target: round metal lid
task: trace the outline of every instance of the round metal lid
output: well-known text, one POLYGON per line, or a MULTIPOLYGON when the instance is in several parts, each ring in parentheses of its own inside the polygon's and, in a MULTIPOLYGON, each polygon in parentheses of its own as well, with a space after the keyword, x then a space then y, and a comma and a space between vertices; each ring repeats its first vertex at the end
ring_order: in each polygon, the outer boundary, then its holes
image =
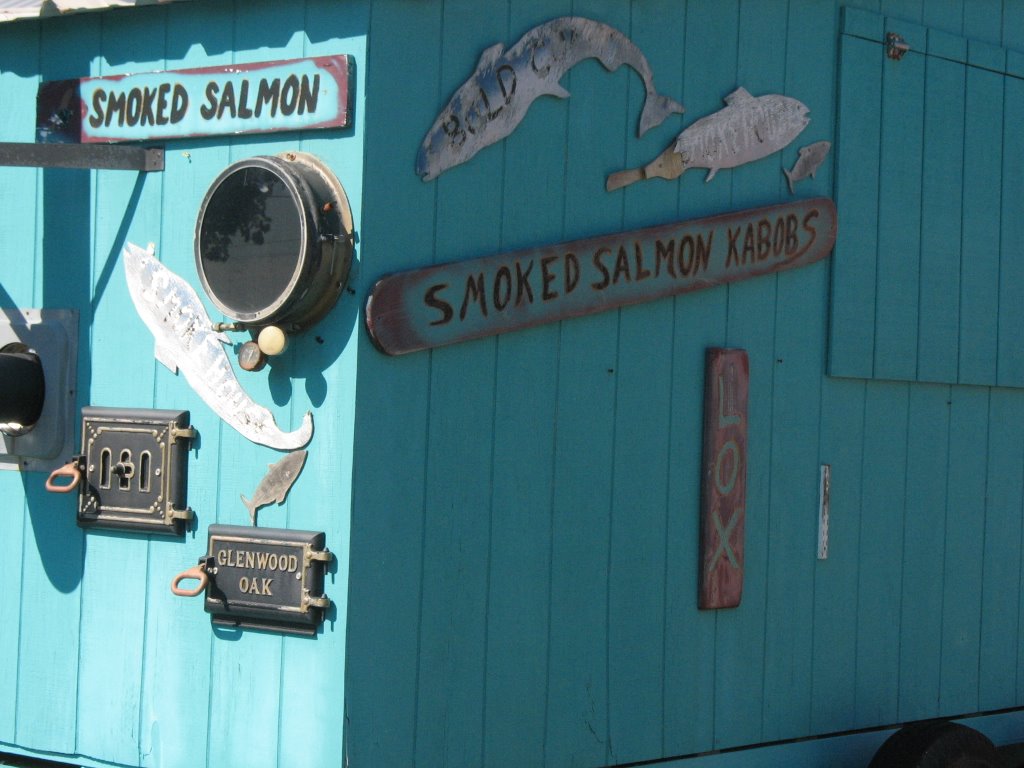
POLYGON ((309 289, 303 283, 319 242, 317 223, 314 216, 317 200, 295 166, 280 158, 263 156, 250 158, 231 165, 221 173, 211 186, 201 205, 196 227, 195 250, 197 268, 204 288, 211 299, 225 315, 245 323, 269 323, 276 319, 297 294, 309 289))

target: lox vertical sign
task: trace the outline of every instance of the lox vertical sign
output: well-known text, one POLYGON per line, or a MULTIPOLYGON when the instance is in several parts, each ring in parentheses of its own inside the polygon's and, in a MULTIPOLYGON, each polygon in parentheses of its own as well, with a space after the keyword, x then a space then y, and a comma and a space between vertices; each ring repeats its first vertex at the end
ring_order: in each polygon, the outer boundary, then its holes
POLYGON ((348 126, 350 117, 350 57, 343 55, 281 61, 91 78, 77 80, 80 109, 80 142, 114 142, 271 132, 348 126))
POLYGON ((749 360, 745 350, 713 348, 706 351, 704 434, 701 497, 701 549, 698 606, 702 609, 715 609, 739 606, 741 600, 744 568, 744 539, 747 455, 747 407, 749 384, 749 360))

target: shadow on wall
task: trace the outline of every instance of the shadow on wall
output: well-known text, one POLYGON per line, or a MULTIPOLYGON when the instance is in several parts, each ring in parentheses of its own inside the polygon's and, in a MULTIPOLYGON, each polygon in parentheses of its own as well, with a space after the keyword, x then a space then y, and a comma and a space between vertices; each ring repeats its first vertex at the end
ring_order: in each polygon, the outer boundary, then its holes
MULTIPOLYGON (((46 168, 41 171, 41 210, 36 224, 41 234, 41 257, 37 257, 36 273, 41 282, 42 308, 75 308, 79 313, 76 412, 90 396, 92 374, 91 331, 94 315, 93 307, 91 183, 90 170, 46 168)), ((56 589, 65 593, 75 590, 83 578, 85 538, 76 523, 74 493, 56 498, 45 490, 42 475, 26 471, 22 477, 35 542, 47 577, 56 589)), ((40 27, 40 57, 36 63, 40 80, 59 80, 89 71, 91 52, 74 46, 60 45, 62 56, 46 56, 72 29, 63 19, 53 20, 54 37, 44 46, 40 27)))
MULTIPOLYGON (((77 369, 77 392, 76 413, 91 391, 91 365, 90 330, 93 320, 91 261, 90 172, 84 170, 44 169, 42 173, 42 307, 78 309, 80 315, 77 369)), ((85 542, 82 531, 77 528, 75 510, 77 495, 69 494, 56 498, 45 490, 40 473, 24 472, 22 478, 35 541, 44 570, 53 586, 64 593, 73 591, 81 581, 84 567, 85 542)))
MULTIPOLYGON (((116 266, 131 222, 135 214, 147 174, 139 173, 113 244, 95 279, 95 290, 91 289, 92 280, 89 268, 91 260, 88 218, 81 218, 89 207, 89 172, 48 169, 43 172, 43 218, 44 226, 43 243, 44 307, 73 308, 80 312, 77 393, 74 424, 79 424, 78 414, 81 406, 88 403, 91 379, 90 328, 96 310, 116 266), (84 221, 80 228, 62 227, 58 222, 64 212, 70 210, 79 222, 84 221), (65 197, 65 188, 76 190, 80 201, 76 202, 65 197), (84 206, 85 212, 74 209, 75 204, 84 206)), ((55 495, 44 490, 43 480, 38 473, 24 472, 22 478, 35 539, 42 564, 52 584, 63 593, 74 590, 81 579, 84 563, 85 537, 76 524, 77 494, 55 495)), ((0 299, 13 306, 9 296, 0 295, 0 299)), ((77 450, 80 436, 76 434, 73 443, 77 450)), ((71 457, 56 457, 61 461, 71 457)))
MULTIPOLYGON (((353 255, 347 283, 335 305, 321 321, 294 337, 290 344, 287 354, 278 358, 270 358, 268 365, 268 379, 271 395, 276 405, 283 405, 291 400, 293 393, 293 379, 304 379, 306 393, 312 405, 318 408, 325 403, 328 393, 328 383, 323 372, 338 358, 349 343, 355 343, 360 326, 361 298, 363 293, 358 286, 359 263, 357 250, 353 255)), ((358 251, 358 232, 356 232, 356 248, 358 251)))

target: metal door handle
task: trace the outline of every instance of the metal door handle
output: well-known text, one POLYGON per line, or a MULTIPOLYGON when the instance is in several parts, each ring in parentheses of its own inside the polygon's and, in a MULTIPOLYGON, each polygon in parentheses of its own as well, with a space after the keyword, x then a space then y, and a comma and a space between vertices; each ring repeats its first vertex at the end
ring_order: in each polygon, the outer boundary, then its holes
POLYGON ((82 474, 75 460, 73 460, 53 471, 45 482, 45 489, 50 492, 61 493, 69 493, 77 487, 81 480, 82 474), (57 477, 68 477, 72 478, 71 482, 67 484, 61 485, 54 482, 57 477))
POLYGON ((199 595, 207 586, 209 582, 209 577, 202 566, 197 565, 190 568, 174 577, 171 583, 171 590, 173 594, 180 596, 190 597, 199 595), (183 589, 178 586, 180 582, 187 579, 198 579, 199 585, 192 590, 183 589))

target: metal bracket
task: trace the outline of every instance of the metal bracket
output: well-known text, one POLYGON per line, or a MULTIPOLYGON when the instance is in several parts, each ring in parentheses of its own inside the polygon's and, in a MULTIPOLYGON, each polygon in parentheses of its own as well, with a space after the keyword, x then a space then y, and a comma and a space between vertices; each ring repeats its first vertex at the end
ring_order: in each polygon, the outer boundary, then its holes
POLYGON ((47 168, 51 167, 85 169, 132 170, 143 172, 164 171, 164 150, 160 148, 148 148, 136 146, 88 144, 0 142, 0 166, 39 167, 47 168))
POLYGON ((180 520, 189 521, 193 519, 194 513, 192 509, 187 507, 184 509, 178 509, 172 507, 168 509, 167 516, 169 520, 180 520))
POLYGON ((823 463, 820 467, 819 492, 818 543, 817 559, 824 560, 828 558, 830 498, 831 474, 831 465, 823 463))
POLYGON ((906 43, 904 38, 895 32, 888 32, 885 39, 887 57, 896 61, 901 60, 906 53, 910 50, 910 46, 906 43))
POLYGON ((306 557, 307 562, 319 561, 322 562, 331 562, 333 559, 333 554, 330 550, 326 548, 322 550, 307 550, 306 557))
POLYGON ((326 595, 317 597, 314 597, 305 592, 302 599, 303 607, 306 608, 312 607, 313 608, 327 609, 331 607, 332 602, 326 595))
POLYGON ((194 440, 198 434, 194 427, 189 426, 184 428, 176 427, 172 427, 170 431, 170 437, 171 443, 176 443, 178 439, 183 438, 190 441, 194 440))

